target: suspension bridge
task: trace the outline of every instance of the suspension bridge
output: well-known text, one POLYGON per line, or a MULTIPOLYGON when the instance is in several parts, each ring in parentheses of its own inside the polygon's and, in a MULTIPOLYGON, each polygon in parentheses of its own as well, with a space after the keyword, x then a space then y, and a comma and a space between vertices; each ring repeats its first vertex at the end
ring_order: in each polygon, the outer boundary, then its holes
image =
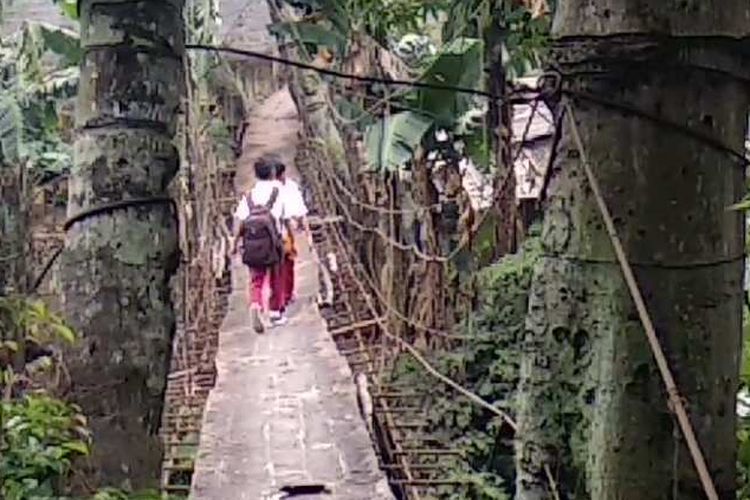
MULTIPOLYGON (((403 496, 409 491, 416 494, 441 485, 441 466, 453 452, 418 434, 423 422, 414 392, 389 385, 385 374, 395 346, 383 335, 380 314, 344 234, 343 224, 322 176, 302 178, 314 193, 311 220, 314 248, 303 248, 297 263, 299 298, 290 311, 290 323, 259 336, 252 331, 247 303, 248 273, 236 260, 216 291, 223 306, 214 319, 214 329, 201 336, 193 329, 192 352, 170 378, 163 429, 165 448, 162 483, 165 492, 189 494, 196 499, 269 499, 308 494, 322 494, 343 499, 390 499, 403 496), (355 374, 365 375, 369 383, 357 393, 355 374), (216 372, 200 374, 214 356, 216 372), (372 407, 363 411, 362 398, 372 400, 372 407)), ((255 113, 248 126, 243 152, 235 172, 236 194, 246 190, 251 180, 252 159, 263 153, 276 153, 305 173, 315 170, 302 146, 297 144, 297 120, 290 95, 283 89, 271 96, 255 113)))

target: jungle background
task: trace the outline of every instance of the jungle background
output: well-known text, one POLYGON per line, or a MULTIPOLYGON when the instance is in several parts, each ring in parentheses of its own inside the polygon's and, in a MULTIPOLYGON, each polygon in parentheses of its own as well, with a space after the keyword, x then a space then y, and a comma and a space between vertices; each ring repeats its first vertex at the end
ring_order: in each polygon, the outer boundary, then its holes
POLYGON ((743 279, 747 117, 750 20, 742 1, 643 3, 640 11, 624 0, 596 0, 587 15, 581 1, 549 0, 202 0, 137 2, 137 14, 116 6, 102 16, 92 1, 0 0, 0 413, 0 497, 12 500, 37 498, 160 499, 161 435, 170 402, 168 375, 178 376, 193 361, 206 368, 196 374, 212 379, 211 358, 200 358, 201 335, 216 331, 224 309, 230 244, 233 170, 248 114, 269 94, 287 85, 303 125, 297 164, 308 182, 323 187, 346 226, 340 237, 349 242, 388 330, 422 354, 398 348, 389 367, 389 380, 417 391, 427 424, 422 431, 459 451, 440 464, 448 472, 437 498, 609 498, 632 477, 646 477, 628 492, 651 491, 654 498, 705 498, 674 417, 590 191, 564 110, 577 97, 591 107, 576 108, 597 171, 639 277, 722 498, 750 498, 750 366, 747 362, 748 301, 743 279), (125 56, 107 60, 96 51, 105 46, 143 49, 163 71, 144 69, 125 56), (457 389, 425 375, 421 360, 497 409, 468 404, 457 389), (657 114, 667 125, 598 102, 591 94, 657 114), (132 103, 138 119, 120 120, 113 103, 132 103), (145 82, 130 94, 117 88, 126 77, 145 82), (125 212, 116 205, 132 198, 151 202, 125 212), (140 26, 140 15, 159 20, 159 29, 140 26), (649 167, 631 173, 624 157, 649 167), (705 145, 718 139, 733 155, 705 145), (719 64, 694 70, 719 53, 719 64), (240 53, 217 52, 214 47, 236 47, 240 53))

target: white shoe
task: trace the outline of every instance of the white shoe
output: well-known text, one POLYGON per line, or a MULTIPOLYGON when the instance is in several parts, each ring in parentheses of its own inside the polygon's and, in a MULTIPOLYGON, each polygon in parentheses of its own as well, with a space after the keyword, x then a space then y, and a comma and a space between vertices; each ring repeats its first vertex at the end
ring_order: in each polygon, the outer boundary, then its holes
POLYGON ((261 315, 260 308, 255 304, 251 306, 251 323, 255 332, 259 334, 264 333, 265 327, 262 320, 261 315))
POLYGON ((276 327, 285 325, 289 321, 283 313, 277 312, 271 312, 270 317, 270 322, 272 327, 276 327))

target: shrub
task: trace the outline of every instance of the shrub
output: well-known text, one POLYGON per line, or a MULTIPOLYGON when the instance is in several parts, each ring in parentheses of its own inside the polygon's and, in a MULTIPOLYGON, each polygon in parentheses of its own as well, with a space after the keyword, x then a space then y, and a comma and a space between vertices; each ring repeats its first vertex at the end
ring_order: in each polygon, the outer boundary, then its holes
POLYGON ((86 421, 77 407, 44 395, 27 395, 18 400, 0 402, 1 425, 0 444, 0 497, 6 500, 25 500, 37 498, 59 498, 74 460, 89 453, 89 433, 86 427, 86 421))
MULTIPOLYGON (((501 261, 479 271, 479 304, 465 320, 461 330, 469 339, 455 348, 429 353, 429 360, 437 369, 512 416, 515 411, 515 391, 519 379, 520 343, 522 337, 533 270, 541 250, 538 239, 530 238, 525 242, 523 250, 517 254, 504 257, 501 261)), ((398 381, 429 395, 424 403, 427 408, 427 433, 440 442, 449 443, 463 455, 450 466, 448 478, 462 484, 439 488, 435 497, 445 499, 459 499, 506 500, 512 498, 515 473, 513 451, 513 434, 499 417, 478 406, 467 403, 466 399, 444 386, 437 386, 409 356, 404 355, 398 361, 395 376, 398 381)))

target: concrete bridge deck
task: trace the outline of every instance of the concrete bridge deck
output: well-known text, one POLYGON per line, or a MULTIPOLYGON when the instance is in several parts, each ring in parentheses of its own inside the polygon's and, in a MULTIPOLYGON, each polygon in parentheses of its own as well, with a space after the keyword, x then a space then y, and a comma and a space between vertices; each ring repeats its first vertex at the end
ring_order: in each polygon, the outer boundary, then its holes
MULTIPOLYGON (((317 292, 317 270, 313 254, 303 243, 297 265, 298 301, 290 308, 288 324, 259 335, 252 330, 247 302, 248 272, 238 261, 233 264, 233 288, 228 312, 221 329, 217 360, 218 380, 208 399, 190 497, 196 500, 254 500, 284 498, 284 487, 320 484, 330 491, 322 495, 300 495, 293 498, 329 498, 359 500, 393 499, 385 474, 381 471, 365 424, 359 413, 351 371, 328 333, 315 303, 317 292)), ((263 144, 265 152, 276 152, 288 159, 294 156, 294 117, 289 114, 290 98, 281 93, 271 97, 258 111, 250 125, 247 140, 249 144, 263 144), (277 117, 277 125, 268 126, 272 116, 277 117), (286 127, 293 131, 287 134, 279 134, 286 127)), ((257 148, 249 147, 239 164, 245 180, 257 148)))

